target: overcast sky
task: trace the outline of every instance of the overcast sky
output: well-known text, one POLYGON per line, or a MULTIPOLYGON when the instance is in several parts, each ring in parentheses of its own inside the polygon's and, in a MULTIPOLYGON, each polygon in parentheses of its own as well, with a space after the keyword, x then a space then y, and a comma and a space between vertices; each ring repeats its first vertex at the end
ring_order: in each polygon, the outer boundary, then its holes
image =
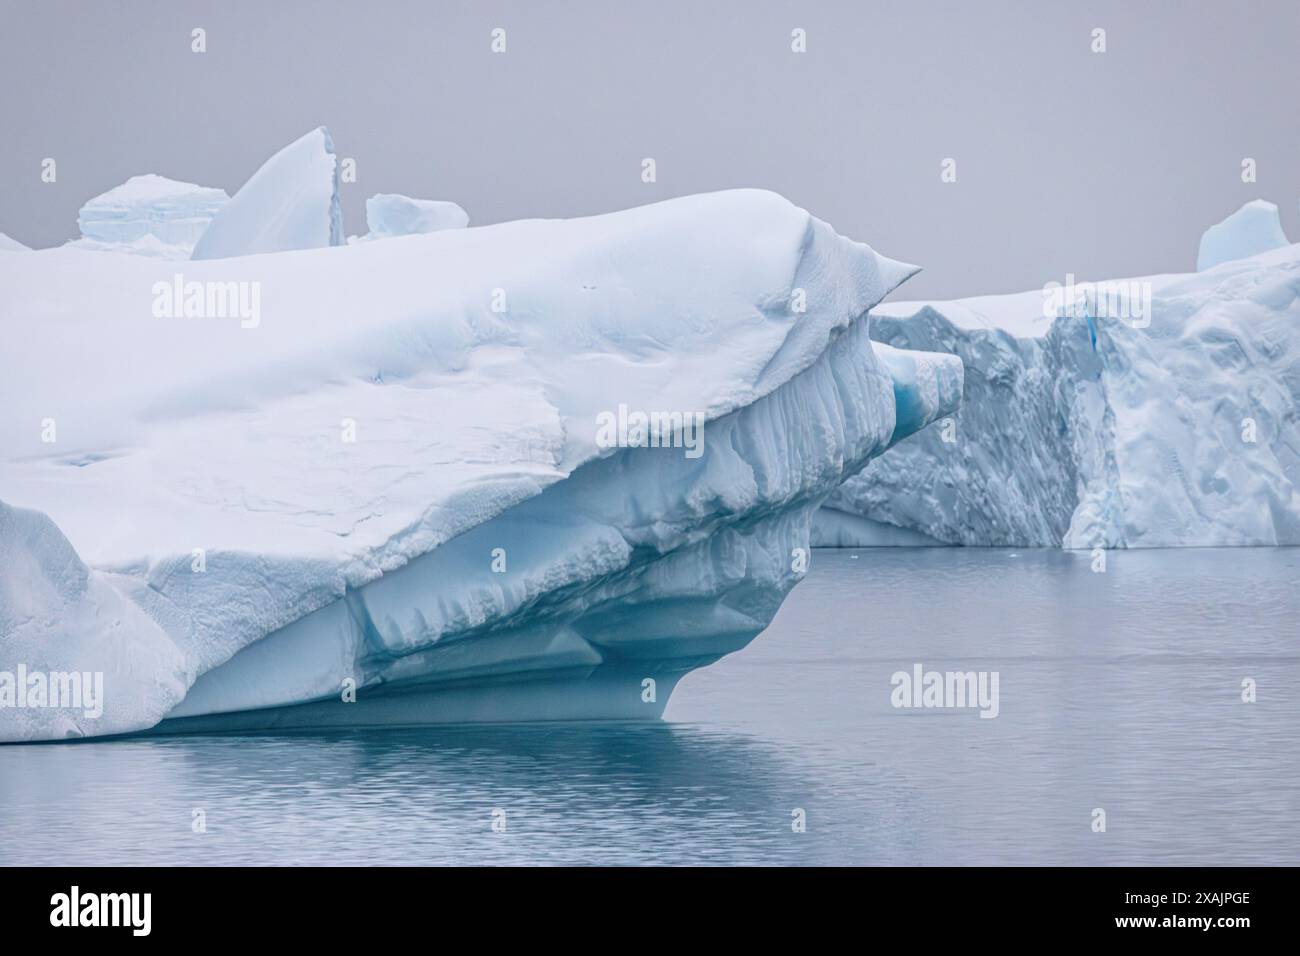
POLYGON ((234 191, 275 150, 317 125, 328 125, 340 155, 357 159, 358 182, 343 186, 347 232, 364 233, 364 199, 379 191, 458 201, 477 225, 523 217, 587 215, 694 192, 741 186, 770 187, 883 253, 926 267, 897 297, 950 296, 1037 288, 1068 273, 1098 278, 1194 269, 1199 233, 1249 199, 1266 198, 1282 206, 1284 228, 1300 241, 1300 3, 1294 0, 1104 2, 875 0, 730 0, 584 0, 365 2, 358 0, 43 2, 0 0, 0 231, 38 247, 73 238, 80 204, 134 174, 150 172, 234 191), (40 182, 41 160, 57 159, 57 183, 40 182), (191 53, 192 28, 206 29, 207 53, 191 53), (658 182, 642 183, 641 161, 655 158, 658 182), (805 29, 807 53, 791 52, 791 30, 805 29), (943 159, 956 159, 957 182, 940 182, 943 159), (1241 182, 1244 157, 1257 163, 1257 183, 1241 182), (506 30, 506 53, 489 49, 495 27, 506 30), (1094 27, 1106 30, 1106 53, 1092 52, 1094 27))

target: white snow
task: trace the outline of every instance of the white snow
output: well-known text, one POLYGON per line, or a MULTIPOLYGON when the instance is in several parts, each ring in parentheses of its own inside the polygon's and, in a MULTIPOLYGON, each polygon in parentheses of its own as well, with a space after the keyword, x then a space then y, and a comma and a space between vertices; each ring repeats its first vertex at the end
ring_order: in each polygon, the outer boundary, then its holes
POLYGON ((0 233, 0 252, 14 252, 31 251, 29 247, 13 239, 4 233, 0 233))
POLYGON ((367 199, 366 211, 369 233, 359 238, 350 238, 349 242, 364 241, 468 227, 469 218, 464 209, 454 202, 416 199, 397 194, 378 194, 367 199))
POLYGON ((1201 239, 1197 258, 1197 271, 1204 271, 1225 262, 1247 258, 1289 244, 1289 240, 1282 229, 1277 205, 1263 200, 1255 200, 1249 202, 1220 222, 1206 230, 1201 239))
POLYGON ((811 517, 831 489, 906 432, 954 410, 962 376, 956 358, 874 353, 864 313, 915 269, 880 257, 771 193, 743 190, 680 199, 590 219, 516 222, 350 246, 182 264, 53 249, 28 265, 0 257, 7 341, 0 368, 11 401, 0 427, 0 498, 21 511, 22 543, 5 544, 3 578, 54 581, 25 609, 10 611, 0 640, 0 666, 77 667, 128 660, 107 683, 103 719, 0 709, 0 740, 144 730, 160 720, 317 701, 301 713, 314 724, 431 719, 439 705, 406 690, 435 686, 440 701, 465 698, 455 717, 655 715, 680 674, 744 644, 764 627, 801 572, 792 556, 807 546, 811 517), (692 459, 675 447, 605 449, 596 442, 598 417, 619 408, 704 413, 704 456, 692 459), (257 282, 261 320, 251 327, 231 316, 156 318, 156 293, 178 281, 202 288, 257 282), (516 682, 489 692, 446 689, 526 673, 591 679, 560 694, 516 682), (647 672, 662 680, 657 705, 643 705, 641 683, 647 672), (360 686, 357 705, 340 703, 340 682, 351 676, 360 686), (895 395, 906 396, 907 416, 895 417, 895 395))
POLYGON ((194 247, 192 259, 201 260, 334 246, 344 243, 339 188, 339 172, 332 139, 326 128, 318 127, 279 151, 262 165, 211 222, 194 247))
POLYGON ((92 239, 82 238, 66 243, 66 248, 84 252, 108 252, 133 255, 170 261, 183 261, 189 259, 192 251, 192 245, 166 243, 150 234, 128 242, 104 242, 92 239))
POLYGON ((117 251, 168 259, 184 259, 217 213, 230 201, 224 190, 168 179, 154 173, 132 177, 123 184, 90 200, 81 207, 78 222, 82 238, 71 244, 76 248, 93 251, 117 251))
MULTIPOLYGON (((956 353, 964 363, 965 391, 948 443, 943 428, 925 430, 871 463, 828 500, 831 508, 956 544, 1102 548, 1300 544, 1300 400, 1300 246, 1292 245, 1198 273, 1119 281, 1118 286, 1150 291, 1149 324, 1110 317, 1094 297, 1079 313, 1045 316, 1043 292, 926 303, 890 303, 873 309, 872 337, 896 346, 956 353)), ((872 534, 857 542, 840 521, 831 537, 841 544, 868 544, 872 534)))

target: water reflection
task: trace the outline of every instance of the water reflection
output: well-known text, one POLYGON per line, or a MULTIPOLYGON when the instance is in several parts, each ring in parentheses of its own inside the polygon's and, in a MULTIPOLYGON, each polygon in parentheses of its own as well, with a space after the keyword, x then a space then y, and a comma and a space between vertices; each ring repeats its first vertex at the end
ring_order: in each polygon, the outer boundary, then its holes
POLYGON ((1074 554, 951 549, 819 554, 769 629, 750 647, 682 680, 660 724, 519 725, 233 737, 179 737, 0 747, 0 863, 341 863, 477 863, 1300 864, 1300 652, 1295 624, 1300 618, 1300 550, 1284 549, 1116 553, 1102 575, 1074 554), (890 674, 917 662, 938 669, 998 670, 1000 715, 894 709, 890 702, 890 674), (1241 701, 1242 678, 1258 682, 1258 702, 1241 701), (1096 806, 1108 812, 1106 834, 1089 829, 1096 806), (796 808, 806 813, 806 833, 790 827, 796 808), (505 811, 506 831, 493 832, 493 810, 505 811), (206 833, 192 830, 196 809, 204 812, 206 833))
POLYGON ((876 857, 875 847, 902 840, 893 808, 907 801, 882 779, 852 796, 857 812, 838 811, 835 789, 769 741, 668 724, 492 725, 488 727, 278 736, 156 738, 88 745, 9 748, 0 753, 3 774, 0 858, 9 863, 468 863, 825 862, 876 857), (797 834, 791 826, 795 807, 807 814, 808 831, 797 834), (191 825, 195 809, 204 811, 207 833, 193 833, 191 825), (505 811, 505 832, 492 831, 493 810, 505 811))

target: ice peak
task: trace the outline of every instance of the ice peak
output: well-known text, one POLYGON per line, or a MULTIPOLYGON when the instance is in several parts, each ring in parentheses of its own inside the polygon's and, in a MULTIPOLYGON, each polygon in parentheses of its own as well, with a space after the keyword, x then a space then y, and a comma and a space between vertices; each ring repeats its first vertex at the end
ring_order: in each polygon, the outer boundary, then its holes
POLYGON ((210 259, 341 245, 344 240, 339 188, 339 172, 333 141, 326 127, 317 127, 274 154, 251 177, 217 216, 195 245, 192 259, 210 259))

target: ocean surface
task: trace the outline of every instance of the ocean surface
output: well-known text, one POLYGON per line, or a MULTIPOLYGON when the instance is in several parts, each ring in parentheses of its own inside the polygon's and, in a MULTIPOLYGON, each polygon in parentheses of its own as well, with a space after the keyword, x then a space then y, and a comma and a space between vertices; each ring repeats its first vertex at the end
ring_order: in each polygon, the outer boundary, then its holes
POLYGON ((72 744, 0 746, 0 863, 7 864, 1023 864, 1300 864, 1300 548, 1108 552, 1105 572, 1095 573, 1089 554, 974 549, 815 551, 811 568, 770 627, 750 647, 682 680, 661 724, 517 725, 283 736, 181 737, 72 744), (982 718, 978 707, 896 707, 893 674, 925 671, 998 674, 997 717, 982 718), (1255 701, 1243 701, 1243 682, 1253 682, 1255 701))

